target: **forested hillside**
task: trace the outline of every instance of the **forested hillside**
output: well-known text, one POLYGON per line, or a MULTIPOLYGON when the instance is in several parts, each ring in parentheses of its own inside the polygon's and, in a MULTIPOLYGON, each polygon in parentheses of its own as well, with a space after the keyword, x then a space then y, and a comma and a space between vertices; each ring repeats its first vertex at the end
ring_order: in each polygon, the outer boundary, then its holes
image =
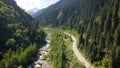
MULTIPOLYGON (((66 5, 63 7, 55 5, 63 2, 63 1, 64 0, 59 0, 61 1, 51 6, 59 7, 58 8, 50 12, 48 12, 48 9, 52 7, 50 6, 43 11, 36 17, 35 17, 38 22, 42 25, 44 26, 59 27, 65 29, 74 29, 79 33, 80 37, 79 39, 80 39, 78 48, 85 54, 86 58, 90 60, 96 67, 104 68, 120 68, 120 31, 120 1, 118 0, 76 0, 72 3, 68 4, 70 5, 66 5), (41 14, 43 13, 44 15, 41 14)), ((67 0, 65 0, 67 1, 63 3, 68 3, 67 0)), ((69 0, 71 1, 73 0, 69 0)))
MULTIPOLYGON (((15 1, 11 0, 0 0, 0 22, 12 23, 19 23, 24 25, 25 26, 30 26, 32 24, 36 24, 33 22, 33 18, 29 15, 23 10, 18 7, 15 1), (29 23, 28 24, 28 22, 29 22, 29 23)), ((6 23, 4 23, 4 24, 5 24, 6 23)))
POLYGON ((104 3, 106 3, 107 0, 60 0, 59 2, 47 8, 42 10, 35 14, 38 15, 34 18, 42 25, 44 26, 48 25, 46 26, 59 27, 63 27, 61 28, 68 27, 66 28, 70 29, 74 27, 77 28, 75 27, 79 28, 78 27, 80 23, 80 22, 84 21, 87 22, 91 19, 90 18, 94 17, 97 12, 99 12, 102 7, 103 7, 104 3))
POLYGON ((92 63, 93 63, 97 66, 102 66, 106 68, 116 68, 114 67, 120 68, 119 63, 120 65, 120 1, 118 0, 110 0, 110 3, 108 3, 103 7, 105 8, 101 9, 100 13, 99 13, 92 19, 91 20, 89 23, 82 22, 82 23, 79 27, 78 31, 80 35, 80 45, 77 47, 81 49, 79 50, 83 50, 86 55, 86 56, 90 56, 88 58, 90 59, 92 63))
POLYGON ((10 68, 25 67, 25 68, 35 60, 35 56, 33 55, 36 55, 37 51, 38 48, 45 43, 45 39, 44 41, 46 35, 44 31, 40 28, 38 26, 35 22, 33 18, 17 6, 14 0, 0 0, 0 68, 10 68))

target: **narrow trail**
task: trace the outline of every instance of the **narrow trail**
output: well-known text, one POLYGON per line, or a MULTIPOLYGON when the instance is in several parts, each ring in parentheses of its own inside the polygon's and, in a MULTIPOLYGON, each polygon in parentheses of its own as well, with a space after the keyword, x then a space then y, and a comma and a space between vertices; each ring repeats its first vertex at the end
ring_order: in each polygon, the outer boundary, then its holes
POLYGON ((72 35, 68 34, 70 33, 65 33, 66 35, 71 36, 72 40, 72 47, 73 51, 80 62, 84 63, 85 67, 88 68, 93 68, 82 55, 78 50, 76 46, 77 46, 76 43, 76 38, 72 35))
POLYGON ((36 61, 32 64, 29 66, 27 67, 30 68, 51 68, 51 63, 52 65, 51 61, 48 61, 44 60, 44 56, 48 54, 50 50, 49 46, 50 48, 50 42, 51 38, 49 33, 48 35, 45 40, 46 40, 47 43, 41 48, 38 50, 38 54, 36 55, 37 57, 37 61, 36 61))

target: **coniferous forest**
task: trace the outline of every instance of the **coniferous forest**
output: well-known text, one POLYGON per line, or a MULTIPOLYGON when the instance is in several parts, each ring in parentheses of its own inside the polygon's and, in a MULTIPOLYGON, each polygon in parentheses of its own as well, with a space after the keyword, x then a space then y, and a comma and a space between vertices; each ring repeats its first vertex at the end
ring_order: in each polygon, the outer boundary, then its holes
POLYGON ((36 13, 37 16, 35 18, 41 25, 50 27, 66 29, 73 29, 78 32, 79 36, 80 34, 78 49, 83 52, 87 59, 90 60, 91 63, 98 67, 113 68, 120 68, 120 30, 120 1, 118 0, 73 0, 66 0, 62 3, 63 1, 61 0, 61 1, 41 11, 43 11, 40 15, 39 11, 38 13, 36 13), (67 4, 65 6, 61 6, 65 3, 67 4), (57 9, 56 6, 59 6, 57 9), (67 2, 69 1, 69 3, 67 2), (51 10, 52 9, 54 10, 51 10))

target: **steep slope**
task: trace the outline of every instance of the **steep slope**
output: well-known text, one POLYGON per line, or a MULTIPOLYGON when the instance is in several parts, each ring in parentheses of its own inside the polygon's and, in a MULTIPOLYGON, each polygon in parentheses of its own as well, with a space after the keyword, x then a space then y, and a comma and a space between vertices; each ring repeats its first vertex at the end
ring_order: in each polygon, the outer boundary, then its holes
POLYGON ((0 68, 16 68, 20 67, 20 68, 24 67, 25 68, 35 60, 35 56, 33 56, 37 53, 37 49, 42 46, 45 42, 45 35, 44 31, 40 28, 39 30, 38 27, 38 26, 32 17, 25 12, 17 6, 14 0, 0 0, 0 68))
POLYGON ((3 22, 3 21, 7 23, 19 23, 24 25, 25 26, 30 26, 32 23, 33 18, 29 15, 23 10, 20 9, 17 5, 15 1, 11 0, 0 0, 0 21, 3 22), (29 23, 28 24, 28 22, 29 22, 29 23))
POLYGON ((34 19, 22 10, 16 5, 15 1, 11 0, 0 0, 0 29, 1 35, 0 33, 0 38, 2 38, 1 41, 1 43, 5 42, 5 41, 9 36, 10 38, 11 31, 10 33, 9 28, 6 27, 10 24, 15 24, 15 23, 23 25, 29 28, 34 28, 30 26, 34 26, 32 24, 34 24, 34 22, 32 23, 33 20, 34 19), (6 35, 6 39, 5 37, 6 35))
POLYGON ((73 27, 76 27, 80 21, 80 20, 82 21, 86 21, 88 20, 96 14, 107 0, 90 0, 92 1, 88 0, 60 0, 59 2, 47 8, 40 11, 40 15, 39 12, 35 14, 38 15, 34 18, 37 20, 38 20, 41 25, 46 26, 44 25, 49 25, 54 27, 58 27, 58 26, 62 27, 66 27, 70 29, 73 27))
MULTIPOLYGON (((63 0, 61 0, 61 1, 43 10, 42 11, 37 17, 35 17, 41 25, 45 26, 60 27, 67 29, 74 29, 79 33, 80 37, 79 39, 80 39, 78 48, 84 53, 91 62, 93 64, 97 67, 104 68, 116 68, 114 67, 120 68, 119 64, 120 64, 120 27, 120 1, 118 0, 76 0, 68 5, 63 7, 58 6, 56 5, 60 3, 63 4, 63 0), (53 10, 48 10, 53 6, 58 8, 53 8, 53 10)), ((68 4, 68 2, 66 2, 64 3, 68 4)), ((73 1, 71 0, 70 0, 68 1, 73 1)), ((69 0, 65 0, 67 1, 69 0)))
POLYGON ((92 63, 93 63, 97 66, 101 68, 103 67, 108 68, 116 68, 114 67, 120 68, 119 63, 120 65, 120 58, 119 60, 120 56, 120 1, 118 0, 109 0, 109 2, 101 9, 100 13, 96 14, 96 16, 92 19, 89 21, 89 23, 82 22, 82 23, 79 27, 78 31, 80 35, 80 45, 77 47, 81 49, 79 50, 83 50, 87 57, 88 56, 92 63))
POLYGON ((59 9, 65 7, 63 6, 67 6, 75 2, 75 0, 61 0, 59 1, 55 4, 52 5, 47 8, 45 8, 37 12, 34 16, 35 18, 40 19, 38 18, 36 17, 41 17, 42 15, 46 15, 50 13, 52 13, 59 9), (68 2, 69 2, 69 3, 68 4, 68 2))

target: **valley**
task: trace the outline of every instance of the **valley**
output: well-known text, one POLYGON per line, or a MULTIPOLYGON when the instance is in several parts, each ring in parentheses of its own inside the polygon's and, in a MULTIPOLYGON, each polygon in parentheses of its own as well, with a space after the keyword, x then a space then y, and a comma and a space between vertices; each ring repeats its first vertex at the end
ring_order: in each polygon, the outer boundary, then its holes
MULTIPOLYGON (((47 7, 42 9, 37 9, 38 6, 37 6, 32 9, 28 11, 26 11, 17 4, 17 0, 0 0, 0 68, 120 68, 120 14, 120 1, 118 0, 60 0, 57 2, 47 7)), ((32 6, 38 5, 42 7, 44 2, 45 4, 50 3, 44 0, 43 1, 45 2, 39 1, 38 1, 42 3, 37 3, 37 1, 30 0, 29 1, 25 0, 26 4, 31 3, 33 4, 31 5, 25 6, 29 9, 28 7, 32 6)))
POLYGON ((62 30, 56 29, 52 29, 51 33, 52 32, 53 32, 52 36, 51 45, 51 49, 50 56, 53 63, 54 68, 84 68, 84 64, 80 62, 79 62, 72 49, 72 38, 69 36, 63 33, 65 32, 62 30))

